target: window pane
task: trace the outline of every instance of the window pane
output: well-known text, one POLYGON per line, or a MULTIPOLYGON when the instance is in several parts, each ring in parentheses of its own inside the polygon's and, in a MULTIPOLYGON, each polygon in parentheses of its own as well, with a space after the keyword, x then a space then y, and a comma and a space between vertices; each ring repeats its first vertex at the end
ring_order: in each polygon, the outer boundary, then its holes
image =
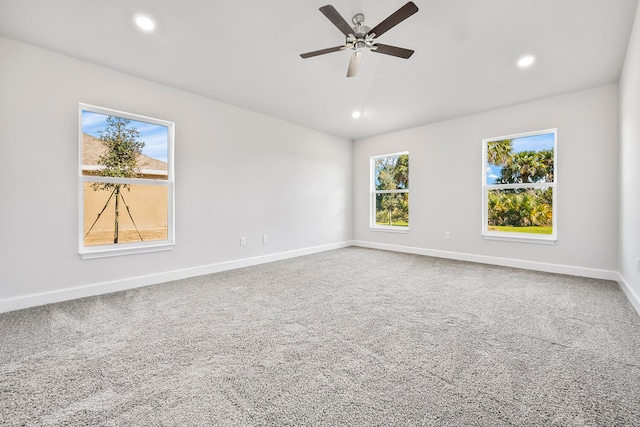
POLYGON ((409 178, 408 174, 409 166, 409 154, 402 154, 400 155, 388 156, 375 158, 374 173, 375 171, 375 190, 386 190, 409 189, 409 178))
POLYGON ((494 232, 516 232, 542 234, 552 234, 553 214, 552 210, 553 188, 538 188, 534 189, 524 189, 492 190, 488 191, 488 230, 494 232))
POLYGON ((547 133, 509 139, 487 142, 487 161, 486 184, 506 184, 554 182, 554 155, 555 133, 547 133))
POLYGON ((125 185, 89 183, 84 183, 84 242, 85 246, 121 243, 164 240, 168 240, 168 201, 169 187, 164 185, 125 185))
POLYGON ((82 110, 82 175, 92 175, 110 177, 143 178, 168 180, 168 127, 160 125, 138 121, 121 117, 102 114, 91 111, 82 110))
POLYGON ((408 207, 409 193, 384 193, 382 194, 376 194, 375 201, 375 217, 376 225, 399 226, 407 227, 409 223, 409 216, 408 207))

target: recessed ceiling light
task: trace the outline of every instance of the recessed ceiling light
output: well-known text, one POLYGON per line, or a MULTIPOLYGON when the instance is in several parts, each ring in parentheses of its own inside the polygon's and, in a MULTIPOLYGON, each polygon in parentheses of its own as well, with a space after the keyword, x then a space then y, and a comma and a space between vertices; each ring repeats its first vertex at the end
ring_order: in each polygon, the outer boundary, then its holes
POLYGON ((535 57, 531 55, 527 55, 520 58, 517 63, 519 67, 524 68, 528 67, 534 63, 535 59, 535 57))
POLYGON ((152 31, 155 27, 155 23, 152 19, 147 16, 141 15, 139 15, 135 17, 135 19, 136 25, 141 29, 148 32, 152 31))
POLYGON ((361 115, 362 114, 361 111, 355 111, 352 113, 352 117, 355 119, 359 118, 361 115))

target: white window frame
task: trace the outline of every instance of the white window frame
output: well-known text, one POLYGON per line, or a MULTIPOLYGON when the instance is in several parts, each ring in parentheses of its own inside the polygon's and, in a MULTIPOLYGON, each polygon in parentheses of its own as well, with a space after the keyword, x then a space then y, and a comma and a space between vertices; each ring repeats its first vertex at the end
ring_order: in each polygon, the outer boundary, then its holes
MULTIPOLYGON (((408 151, 407 151, 371 156, 370 161, 370 188, 371 192, 370 199, 370 230, 399 233, 407 233, 409 230, 409 226, 397 226, 381 225, 376 223, 376 194, 405 193, 409 194, 409 188, 397 190, 376 190, 375 179, 376 178, 375 163, 376 159, 404 155, 409 155, 409 166, 410 164, 410 157, 408 151)), ((409 176, 410 174, 410 165, 409 167, 409 176)), ((409 184, 411 181, 409 178, 409 184)))
POLYGON ((168 121, 87 104, 79 103, 79 148, 78 173, 79 179, 78 190, 79 194, 78 215, 79 232, 78 237, 79 253, 82 259, 88 259, 171 250, 175 245, 175 218, 174 195, 175 188, 174 175, 174 153, 175 123, 168 121), (87 111, 139 121, 167 127, 168 131, 167 164, 167 180, 140 178, 121 178, 83 175, 82 155, 83 135, 82 117, 83 111, 87 111), (90 246, 84 246, 84 183, 108 183, 162 186, 167 187, 168 196, 167 203, 167 239, 141 242, 130 242, 90 246))
POLYGON ((558 182, 557 143, 557 128, 549 129, 508 135, 483 139, 482 154, 483 159, 482 166, 482 197, 483 201, 482 208, 482 235, 484 239, 535 243, 546 244, 554 244, 557 240, 558 208, 558 195, 557 186, 558 182), (501 140, 520 138, 530 136, 541 135, 544 134, 554 134, 554 183, 548 183, 495 184, 489 185, 487 183, 488 155, 487 151, 488 143, 501 140), (552 234, 547 235, 530 233, 516 232, 511 233, 507 232, 502 232, 490 231, 488 227, 488 194, 490 190, 517 189, 519 188, 552 188, 553 192, 552 199, 552 234))

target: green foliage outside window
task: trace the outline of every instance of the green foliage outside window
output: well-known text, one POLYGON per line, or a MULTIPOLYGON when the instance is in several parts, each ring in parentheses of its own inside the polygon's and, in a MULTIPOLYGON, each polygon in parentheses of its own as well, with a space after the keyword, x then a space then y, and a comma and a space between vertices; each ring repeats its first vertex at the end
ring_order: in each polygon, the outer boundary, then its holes
POLYGON ((409 223, 408 188, 409 190, 409 158, 408 154, 402 154, 400 155, 388 156, 375 158, 374 165, 374 169, 375 177, 374 181, 375 189, 375 219, 376 225, 396 226, 407 227, 409 223))
MULTIPOLYGON (((100 139, 106 150, 97 158, 97 164, 103 167, 99 171, 99 176, 125 178, 134 178, 138 176, 138 159, 146 143, 138 140, 140 133, 135 127, 130 126, 130 120, 124 117, 110 116, 107 119, 107 127, 99 132, 100 139)), ((124 199, 123 189, 130 191, 130 185, 123 183, 92 183, 91 188, 95 191, 107 190, 111 192, 103 211, 99 213, 94 222, 96 224, 107 205, 114 199, 114 231, 113 244, 119 244, 120 201, 125 204, 128 215, 135 224, 131 212, 124 199)), ((93 227, 86 233, 85 240, 93 227)), ((138 231, 138 235, 142 241, 142 237, 138 231)))
MULTIPOLYGON (((99 131, 100 139, 106 150, 97 158, 97 164, 102 167, 97 174, 101 176, 124 178, 134 178, 138 176, 138 159, 142 152, 142 150, 145 146, 145 142, 138 140, 140 133, 136 128, 130 126, 130 120, 122 117, 110 116, 107 119, 108 126, 103 130, 99 131)), ((102 183, 94 183, 91 187, 95 190, 129 188, 129 186, 124 184, 102 183)))
POLYGON ((545 227, 544 231, 539 231, 543 234, 551 234, 552 230, 552 188, 546 188, 542 189, 534 188, 536 189, 518 190, 490 190, 488 194, 488 221, 489 229, 495 226, 494 230, 503 231, 513 231, 504 227, 545 227))
POLYGON ((516 188, 507 188, 493 189, 489 186, 487 197, 488 205, 488 229, 492 231, 520 232, 546 234, 552 234, 553 216, 553 189, 551 185, 544 185, 554 182, 554 148, 547 149, 514 151, 511 139, 490 141, 487 145, 487 164, 501 171, 492 184, 497 185, 508 185, 516 188))

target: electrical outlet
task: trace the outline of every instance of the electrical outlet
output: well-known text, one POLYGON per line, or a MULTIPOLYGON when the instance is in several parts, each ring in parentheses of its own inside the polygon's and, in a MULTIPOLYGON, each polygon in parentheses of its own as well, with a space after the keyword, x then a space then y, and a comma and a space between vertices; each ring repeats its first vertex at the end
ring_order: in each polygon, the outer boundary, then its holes
POLYGON ((246 237, 240 237, 240 244, 241 246, 245 246, 246 244, 246 237))
POLYGON ((266 235, 263 235, 263 242, 264 244, 268 243, 268 235, 264 234, 266 235))
POLYGON ((446 240, 450 240, 451 239, 451 235, 449 231, 445 232, 445 238, 446 240))

